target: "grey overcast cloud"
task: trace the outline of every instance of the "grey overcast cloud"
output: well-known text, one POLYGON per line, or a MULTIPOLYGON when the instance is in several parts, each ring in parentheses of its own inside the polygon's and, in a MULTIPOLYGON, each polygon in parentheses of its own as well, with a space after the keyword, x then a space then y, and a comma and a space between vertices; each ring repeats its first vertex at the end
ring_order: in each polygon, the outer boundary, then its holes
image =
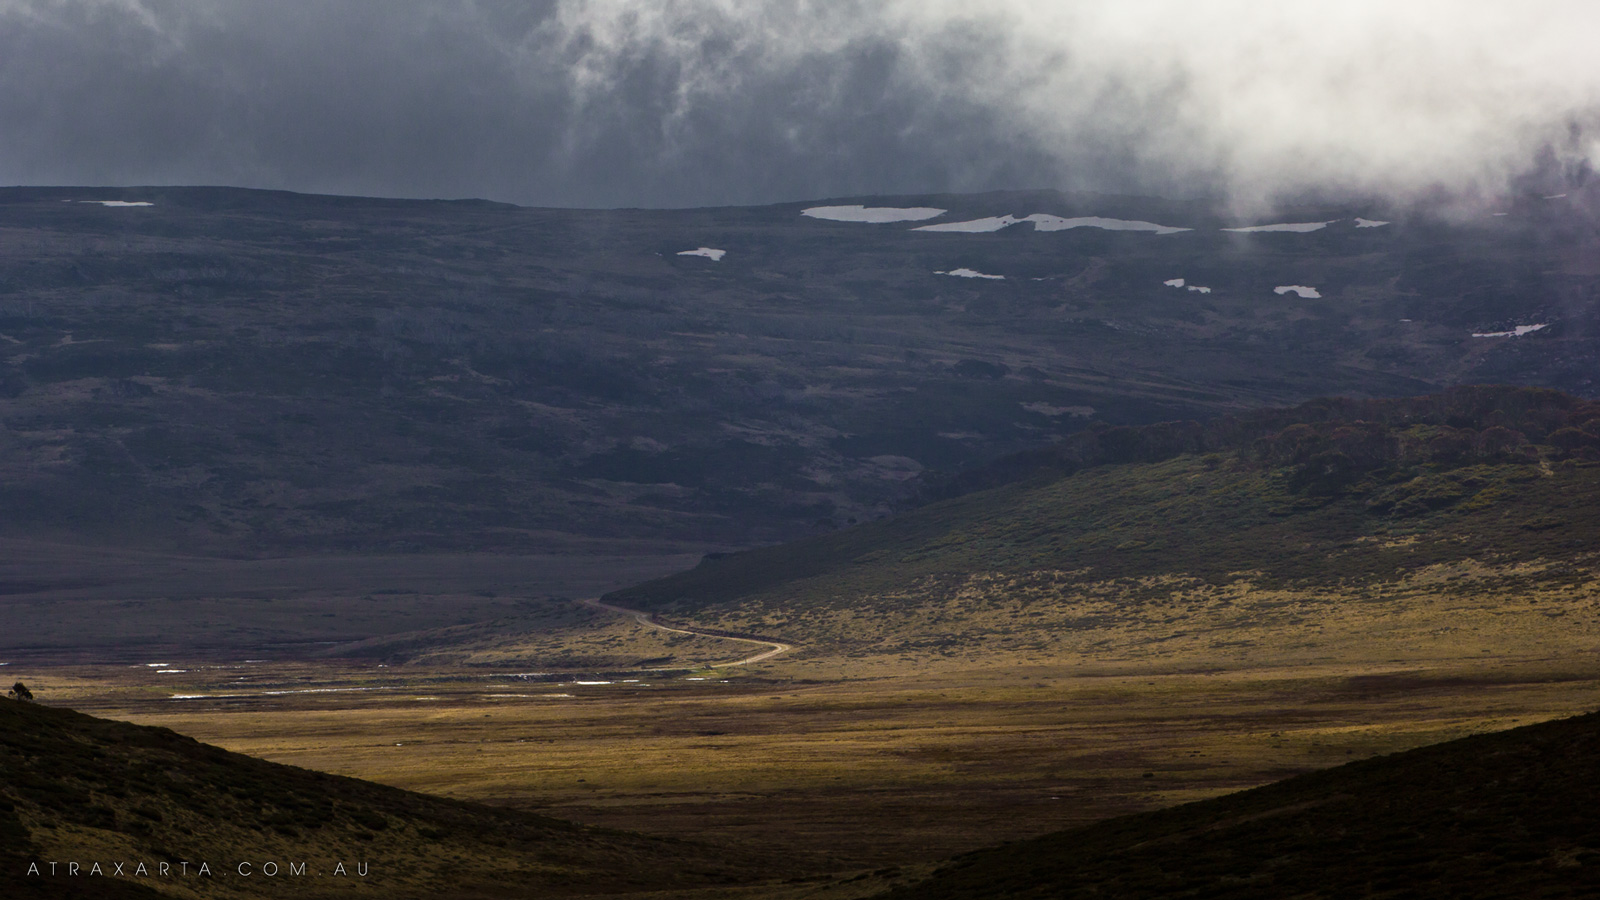
POLYGON ((215 184, 399 197, 483 197, 525 204, 596 207, 740 204, 847 195, 1037 187, 1188 196, 1225 195, 1244 207, 1310 194, 1473 201, 1534 176, 1555 183, 1581 177, 1600 150, 1599 4, 1585 0, 1350 0, 1273 3, 1245 0, 1079 2, 908 0, 538 0, 504 3, 391 0, 0 0, 0 184, 215 184))

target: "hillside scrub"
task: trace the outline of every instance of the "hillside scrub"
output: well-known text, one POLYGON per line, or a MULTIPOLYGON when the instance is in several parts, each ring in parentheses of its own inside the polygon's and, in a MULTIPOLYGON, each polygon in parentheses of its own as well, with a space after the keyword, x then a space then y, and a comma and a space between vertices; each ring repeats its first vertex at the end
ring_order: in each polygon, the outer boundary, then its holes
POLYGON ((1383 584, 1433 566, 1469 560, 1501 566, 1542 559, 1541 580, 1582 579, 1600 535, 1600 453, 1588 438, 1600 438, 1600 406, 1558 392, 1515 388, 1464 388, 1429 397, 1392 401, 1329 400, 1222 420, 1090 431, 1045 450, 1014 457, 934 490, 955 495, 883 522, 705 562, 698 568, 610 595, 616 603, 696 615, 741 604, 777 608, 883 608, 889 597, 922 596, 916 585, 953 584, 983 573, 1023 579, 1034 573, 1069 573, 1072 583, 1175 577, 1221 586, 1243 580, 1262 588, 1383 584))

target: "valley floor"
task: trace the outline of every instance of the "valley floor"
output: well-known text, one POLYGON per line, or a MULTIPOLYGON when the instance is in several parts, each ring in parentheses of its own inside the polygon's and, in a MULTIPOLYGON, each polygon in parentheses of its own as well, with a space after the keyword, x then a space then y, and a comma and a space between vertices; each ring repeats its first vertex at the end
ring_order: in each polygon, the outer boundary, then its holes
POLYGON ((1166 666, 1034 665, 863 677, 787 679, 761 667, 618 671, 595 675, 348 663, 214 662, 166 675, 147 665, 42 669, 30 681, 39 697, 98 715, 163 726, 248 755, 441 795, 513 805, 587 823, 721 842, 785 858, 801 871, 833 872, 917 865, 970 849, 1126 813, 1212 796, 1345 761, 1600 708, 1600 660, 1591 654, 1505 656, 1416 666, 1331 664, 1178 671, 1166 666))

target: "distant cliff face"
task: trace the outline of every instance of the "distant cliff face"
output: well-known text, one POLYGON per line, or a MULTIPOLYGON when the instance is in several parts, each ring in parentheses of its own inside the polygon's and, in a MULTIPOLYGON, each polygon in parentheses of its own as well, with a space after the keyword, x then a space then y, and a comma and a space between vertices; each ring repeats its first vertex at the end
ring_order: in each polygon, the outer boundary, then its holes
POLYGON ((230 552, 320 549, 530 549, 551 537, 672 538, 719 545, 768 542, 873 519, 908 501, 919 473, 958 470, 1088 428, 1194 418, 1330 394, 1392 396, 1454 383, 1500 381, 1596 392, 1595 277, 1585 255, 1593 230, 1577 200, 1515 208, 1512 215, 1447 227, 1366 209, 1295 209, 1270 222, 1233 222, 1196 203, 1025 193, 682 211, 525 209, 482 202, 388 201, 207 188, 111 190, 61 188, 0 190, 0 530, 6 533, 230 552))

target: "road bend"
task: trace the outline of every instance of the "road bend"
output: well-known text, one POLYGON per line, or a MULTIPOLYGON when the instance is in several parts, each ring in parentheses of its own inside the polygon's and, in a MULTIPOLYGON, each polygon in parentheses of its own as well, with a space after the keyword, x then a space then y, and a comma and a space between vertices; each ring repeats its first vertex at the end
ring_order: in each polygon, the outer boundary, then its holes
POLYGON ((767 648, 758 653, 735 661, 712 664, 708 668, 720 668, 747 665, 764 661, 793 650, 795 645, 763 639, 741 637, 665 625, 655 620, 652 614, 606 603, 598 599, 590 598, 579 600, 580 604, 630 617, 644 626, 672 633, 734 641, 767 648))

